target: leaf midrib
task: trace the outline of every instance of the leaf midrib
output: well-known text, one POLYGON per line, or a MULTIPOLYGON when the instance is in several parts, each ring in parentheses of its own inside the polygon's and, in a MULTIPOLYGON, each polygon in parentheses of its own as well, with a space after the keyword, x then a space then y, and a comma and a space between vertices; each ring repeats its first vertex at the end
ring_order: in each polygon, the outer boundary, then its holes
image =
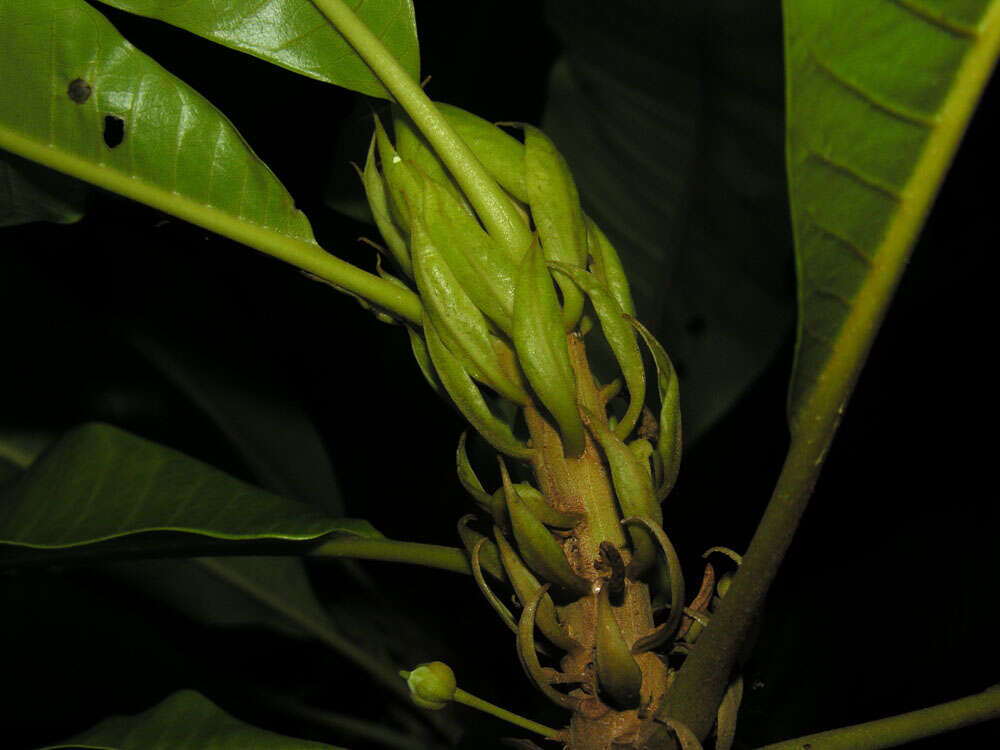
POLYGON ((162 188, 143 179, 100 164, 95 164, 50 144, 44 144, 0 124, 0 147, 22 157, 134 200, 287 262, 335 285, 366 297, 417 325, 421 324, 421 305, 415 294, 389 283, 326 252, 318 245, 232 215, 162 188))
POLYGON ((928 213, 982 91, 995 65, 1000 45, 1000 2, 993 0, 976 29, 975 42, 966 54, 954 78, 954 83, 938 112, 923 148, 909 179, 897 195, 898 205, 871 260, 871 271, 860 286, 824 366, 816 376, 813 388, 803 400, 797 414, 789 415, 793 435, 811 415, 821 416, 841 411, 861 368, 896 287, 917 235, 928 213))

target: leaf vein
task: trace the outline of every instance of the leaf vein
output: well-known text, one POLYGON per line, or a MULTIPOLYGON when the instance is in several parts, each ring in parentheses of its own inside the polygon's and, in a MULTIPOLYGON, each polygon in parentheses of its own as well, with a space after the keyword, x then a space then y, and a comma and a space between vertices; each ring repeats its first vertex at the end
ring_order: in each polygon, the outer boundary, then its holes
POLYGON ((980 28, 960 23, 928 8, 913 0, 891 0, 889 1, 914 16, 943 31, 956 36, 974 39, 980 37, 980 28))
POLYGON ((808 148, 808 156, 836 170, 849 176, 860 184, 874 191, 882 194, 896 201, 901 201, 903 197, 902 193, 896 188, 885 183, 880 180, 865 173, 855 166, 837 161, 830 156, 812 148, 808 148))
POLYGON ((821 223, 811 211, 804 209, 803 213, 813 226, 821 232, 844 246, 857 258, 865 264, 870 267, 874 265, 874 261, 869 255, 865 253, 860 245, 855 241, 821 223))
POLYGON ((874 108, 903 121, 928 128, 936 126, 939 120, 936 116, 929 116, 911 110, 903 105, 881 97, 863 86, 851 80, 837 71, 829 64, 817 56, 810 48, 809 55, 816 67, 842 88, 852 93, 863 100, 874 108))

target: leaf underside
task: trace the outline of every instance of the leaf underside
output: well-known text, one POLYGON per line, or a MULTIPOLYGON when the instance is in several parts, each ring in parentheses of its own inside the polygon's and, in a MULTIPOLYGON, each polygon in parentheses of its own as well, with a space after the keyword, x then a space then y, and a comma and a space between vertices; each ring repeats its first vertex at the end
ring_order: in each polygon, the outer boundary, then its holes
POLYGON ((182 747, 203 750, 244 750, 249 747, 258 750, 337 750, 332 746, 317 742, 287 737, 249 725, 225 713, 202 695, 192 690, 183 690, 173 694, 156 706, 137 715, 111 717, 64 743, 46 746, 43 750, 55 750, 65 748, 99 748, 103 750, 171 750, 182 747))
POLYGON ((768 364, 789 335, 793 306, 792 249, 782 157, 780 15, 774 3, 754 2, 705 4, 548 0, 548 15, 566 50, 551 73, 544 124, 571 166, 586 210, 617 248, 631 285, 640 320, 663 342, 678 370, 686 439, 692 442, 722 417, 768 364))
POLYGON ((850 0, 834 5, 821 0, 785 2, 787 85, 787 157, 799 288, 799 330, 788 406, 793 432, 808 413, 811 394, 824 382, 855 377, 864 355, 945 172, 996 59, 1000 32, 1000 3, 983 0, 881 0, 850 0))
POLYGON ((0 545, 44 549, 75 547, 150 532, 174 532, 228 540, 311 540, 334 532, 370 537, 379 535, 367 522, 354 519, 333 519, 308 506, 258 489, 178 452, 104 424, 88 424, 70 431, 45 453, 16 482, 0 491, 0 545))

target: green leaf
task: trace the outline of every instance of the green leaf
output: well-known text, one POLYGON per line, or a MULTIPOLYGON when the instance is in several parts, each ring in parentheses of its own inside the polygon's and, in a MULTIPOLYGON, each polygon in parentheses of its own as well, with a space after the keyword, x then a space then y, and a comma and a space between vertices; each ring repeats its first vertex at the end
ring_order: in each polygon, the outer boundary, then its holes
POLYGON ((333 516, 344 514, 343 502, 330 460, 320 435, 301 404, 283 383, 272 365, 274 352, 260 339, 241 335, 239 311, 226 307, 217 294, 197 334, 190 334, 182 344, 167 332, 134 333, 130 340, 142 355, 206 414, 235 448, 253 473, 254 481, 281 496, 305 502, 333 516), (233 372, 254 375, 233 380, 233 372))
POLYGON ((134 716, 108 718, 92 728, 63 743, 48 746, 42 750, 56 750, 60 748, 92 748, 102 750, 172 750, 183 747, 201 750, 244 750, 251 747, 255 750, 335 750, 331 745, 288 737, 249 725, 225 713, 202 695, 192 690, 184 690, 173 694, 157 706, 134 716))
POLYGON ((17 81, 0 89, 0 146, 63 171, 78 171, 74 176, 96 182, 98 177, 113 183, 102 186, 141 200, 144 193, 167 195, 175 204, 190 204, 189 210, 216 213, 312 243, 310 224, 275 177, 251 151, 232 125, 206 100, 127 42, 101 14, 79 0, 56 0, 50 3, 22 3, 5 1, 0 4, 5 40, 0 56, 5 69, 19 69, 17 81), (48 161, 36 159, 34 151, 48 151, 48 161), (114 144, 117 129, 120 143, 114 144))
POLYGON ((793 311, 792 248, 782 156, 782 86, 780 13, 776 4, 767 1, 708 4, 547 0, 548 13, 565 52, 552 69, 543 124, 570 165, 585 209, 618 251, 630 283, 639 318, 664 344, 679 372, 686 438, 693 441, 727 412, 772 359, 789 334, 793 311))
MULTIPOLYGON (((368 67, 309 0, 272 0, 266 3, 248 1, 219 3, 214 0, 189 0, 185 2, 164 2, 160 0, 101 0, 107 4, 135 14, 158 19, 230 48, 244 52, 303 75, 372 96, 389 98, 384 88, 368 67)), ((416 81, 419 77, 419 53, 415 17, 411 0, 346 0, 348 4, 416 81)))
POLYGON ((81 0, 55 0, 50 3, 23 3, 0 0, 0 21, 5 31, 0 53, 0 68, 21 70, 16 81, 0 89, 0 148, 145 204, 279 258, 416 323, 421 319, 417 297, 329 254, 316 244, 308 221, 276 178, 250 149, 229 121, 201 96, 129 44, 102 15, 81 0))
POLYGON ((83 204, 87 189, 84 184, 9 153, 0 151, 0 228, 36 221, 47 221, 66 224, 75 222, 83 216, 83 204))
MULTIPOLYGON (((21 479, 0 493, 0 544, 39 549, 68 548, 160 530, 225 540, 310 540, 335 532, 367 537, 380 536, 366 521, 330 518, 310 507, 254 487, 173 450, 145 440, 106 424, 88 424, 70 431, 28 469, 21 479)), ((180 542, 173 540, 170 548, 176 550, 180 542)))
POLYGON ((852 0, 837 4, 836 13, 824 2, 785 2, 786 58, 788 65, 787 98, 788 168, 798 272, 800 316, 794 371, 789 396, 789 418, 793 431, 809 416, 824 408, 840 408, 861 367, 915 240, 1000 50, 1000 2, 979 0, 958 3, 933 0, 870 3, 852 0))

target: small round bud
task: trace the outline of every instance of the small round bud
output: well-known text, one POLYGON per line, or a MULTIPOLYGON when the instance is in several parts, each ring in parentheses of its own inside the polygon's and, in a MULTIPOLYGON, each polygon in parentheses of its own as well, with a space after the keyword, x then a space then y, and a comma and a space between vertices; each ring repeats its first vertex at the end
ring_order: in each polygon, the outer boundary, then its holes
POLYGON ((436 710, 442 709, 450 701, 454 698, 456 687, 456 680, 452 669, 442 662, 437 661, 420 665, 410 672, 407 681, 413 701, 419 706, 427 709, 436 710))

